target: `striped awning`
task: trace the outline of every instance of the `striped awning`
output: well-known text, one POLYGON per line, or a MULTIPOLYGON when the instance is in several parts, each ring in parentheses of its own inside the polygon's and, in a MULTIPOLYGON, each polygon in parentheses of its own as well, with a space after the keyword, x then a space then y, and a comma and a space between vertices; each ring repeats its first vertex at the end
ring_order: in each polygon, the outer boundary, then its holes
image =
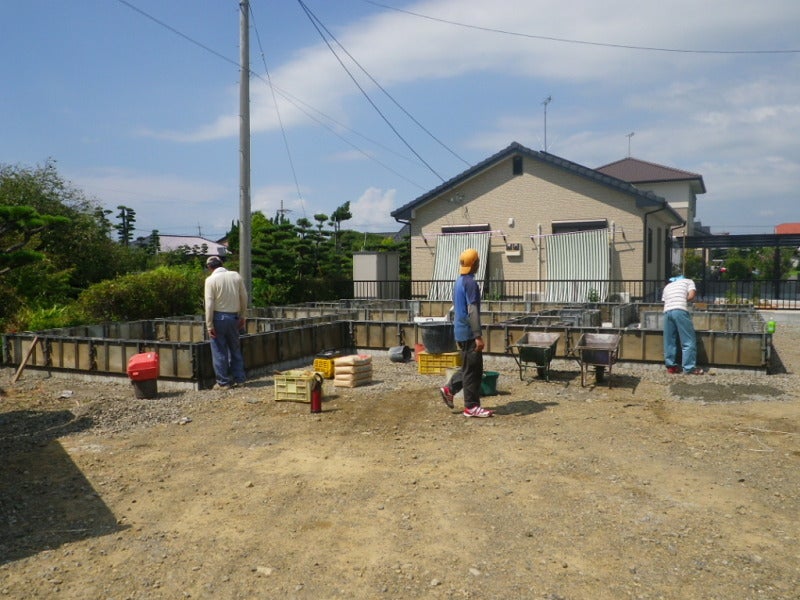
POLYGON ((607 297, 611 254, 609 242, 609 229, 592 230, 544 236, 547 260, 547 276, 549 281, 546 297, 547 302, 558 302, 581 303, 602 300, 607 297))
POLYGON ((480 258, 479 267, 475 275, 476 279, 479 283, 482 291, 487 266, 489 245, 491 236, 490 232, 476 233, 442 234, 437 236, 434 263, 433 282, 428 296, 428 300, 443 300, 447 301, 452 299, 453 283, 460 274, 459 265, 460 254, 466 249, 473 248, 477 251, 480 258))

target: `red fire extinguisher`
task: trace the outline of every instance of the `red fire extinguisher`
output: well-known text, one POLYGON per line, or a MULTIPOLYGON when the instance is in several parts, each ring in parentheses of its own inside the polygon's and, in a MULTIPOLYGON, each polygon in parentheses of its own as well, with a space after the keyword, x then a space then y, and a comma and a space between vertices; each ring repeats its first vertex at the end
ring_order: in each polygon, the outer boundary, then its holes
POLYGON ((321 405, 322 397, 323 376, 319 373, 315 373, 314 378, 314 385, 311 391, 311 407, 310 409, 311 413, 321 413, 322 409, 321 405))

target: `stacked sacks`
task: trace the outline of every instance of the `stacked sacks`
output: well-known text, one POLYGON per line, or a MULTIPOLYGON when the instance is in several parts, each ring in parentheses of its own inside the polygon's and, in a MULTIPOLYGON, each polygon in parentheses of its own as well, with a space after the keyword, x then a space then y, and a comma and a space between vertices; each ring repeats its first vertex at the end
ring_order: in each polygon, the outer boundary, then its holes
POLYGON ((334 376, 333 385, 339 387, 355 387, 372 382, 372 357, 369 355, 349 355, 340 357, 334 358, 334 376))

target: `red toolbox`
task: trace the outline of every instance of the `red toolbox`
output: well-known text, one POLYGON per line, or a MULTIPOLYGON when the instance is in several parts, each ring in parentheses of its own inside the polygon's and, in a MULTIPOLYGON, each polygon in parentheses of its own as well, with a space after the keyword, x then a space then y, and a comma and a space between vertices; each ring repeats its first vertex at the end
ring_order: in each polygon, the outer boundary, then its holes
POLYGON ((159 376, 159 357, 157 353, 153 352, 135 354, 129 359, 127 373, 131 380, 136 381, 143 381, 155 379, 159 376))

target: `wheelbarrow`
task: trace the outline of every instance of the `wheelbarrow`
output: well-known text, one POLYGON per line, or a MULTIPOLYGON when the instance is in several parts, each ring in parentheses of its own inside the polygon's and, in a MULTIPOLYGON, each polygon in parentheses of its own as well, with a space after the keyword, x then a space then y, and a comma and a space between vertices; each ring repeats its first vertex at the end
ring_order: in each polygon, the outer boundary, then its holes
POLYGON ((556 349, 561 333, 533 332, 526 332, 514 345, 510 346, 511 353, 519 368, 520 380, 524 380, 528 370, 535 368, 539 377, 549 381, 549 366, 556 353, 556 349))
POLYGON ((583 333, 573 351, 581 367, 581 385, 586 386, 586 374, 590 368, 594 369, 597 384, 602 382, 606 369, 608 373, 608 386, 612 388, 611 376, 612 366, 617 362, 621 337, 619 334, 601 333, 583 333))

